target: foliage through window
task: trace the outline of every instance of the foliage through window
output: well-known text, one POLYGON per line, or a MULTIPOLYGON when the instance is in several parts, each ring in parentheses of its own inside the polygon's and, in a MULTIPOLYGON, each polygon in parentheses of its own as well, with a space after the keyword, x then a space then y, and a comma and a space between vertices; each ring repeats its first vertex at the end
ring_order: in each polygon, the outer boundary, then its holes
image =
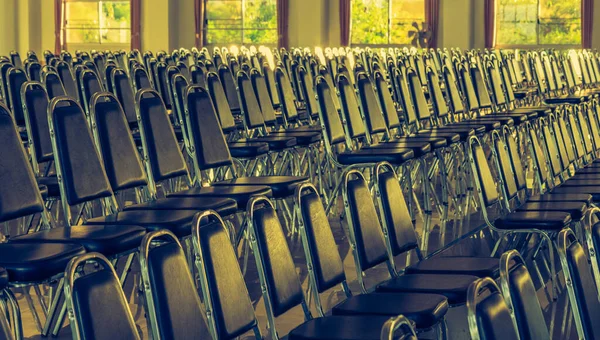
POLYGON ((581 45, 581 0, 498 0, 496 11, 496 45, 581 45))
POLYGON ((205 27, 206 31, 206 43, 211 44, 264 44, 268 45, 277 43, 277 9, 276 0, 206 0, 205 12, 206 18, 206 23, 205 27))
POLYGON ((65 15, 66 23, 65 27, 66 39, 67 44, 129 44, 131 39, 130 28, 130 1, 116 0, 67 0, 66 4, 65 15))
POLYGON ((418 24, 419 29, 421 29, 421 25, 425 20, 425 7, 424 0, 352 0, 351 17, 351 44, 368 44, 372 45, 379 44, 389 45, 396 44, 409 45, 412 39, 409 35, 409 31, 414 31, 413 22, 418 24))

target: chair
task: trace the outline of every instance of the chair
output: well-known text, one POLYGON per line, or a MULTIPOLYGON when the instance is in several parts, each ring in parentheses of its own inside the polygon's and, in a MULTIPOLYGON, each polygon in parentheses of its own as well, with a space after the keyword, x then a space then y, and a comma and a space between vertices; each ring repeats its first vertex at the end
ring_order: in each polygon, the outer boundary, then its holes
POLYGON ((49 99, 53 99, 55 97, 62 96, 66 95, 66 91, 64 87, 61 79, 56 71, 48 70, 42 74, 42 82, 45 86, 49 99))
POLYGON ((64 290, 72 333, 73 337, 77 339, 101 339, 106 340, 118 338, 135 339, 142 339, 137 329, 126 298, 116 274, 108 259, 98 253, 88 253, 71 260, 65 271, 66 284, 64 290), (92 262, 102 268, 87 274, 84 267, 87 262, 92 262))
POLYGON ((103 91, 103 87, 97 75, 97 73, 89 69, 84 69, 86 70, 82 70, 78 77, 78 82, 80 89, 80 94, 81 104, 85 111, 87 117, 89 117, 90 111, 90 101, 92 96, 96 93, 103 91))
POLYGON ((572 230, 565 228, 558 233, 557 249, 559 256, 561 265, 566 281, 572 283, 567 285, 567 290, 570 304, 579 338, 584 339, 597 339, 600 335, 600 325, 595 320, 595 316, 600 314, 600 303, 598 295, 598 289, 595 284, 590 265, 584 249, 577 239, 572 230))
POLYGON ((394 316, 402 314, 414 322, 416 327, 422 331, 438 326, 438 337, 445 337, 445 322, 444 315, 447 310, 447 298, 436 294, 372 293, 353 296, 347 284, 341 257, 337 252, 337 247, 325 211, 318 194, 317 190, 312 184, 306 183, 297 188, 295 198, 295 203, 302 218, 300 232, 309 275, 309 290, 312 294, 318 315, 323 317, 325 313, 321 302, 320 295, 335 286, 340 284, 347 298, 332 308, 332 315, 379 315, 394 316))
POLYGON ((41 66, 38 62, 33 61, 26 64, 26 72, 28 76, 29 79, 35 81, 41 81, 41 71, 42 67, 41 66))
POLYGON ((492 279, 488 278, 481 278, 474 282, 469 287, 467 305, 469 326, 471 338, 476 340, 483 339, 498 340, 502 339, 511 340, 519 340, 519 335, 511 317, 511 313, 502 295, 500 289, 492 279))
MULTIPOLYGON (((122 69, 114 68, 110 76, 114 94, 121 105, 126 117, 129 126, 131 130, 137 130, 138 126, 135 108, 135 97, 127 74, 122 69)), ((136 136, 139 140, 139 136, 136 136)))
POLYGON ((375 316, 341 316, 337 315, 313 318, 305 299, 291 254, 282 228, 273 205, 266 197, 252 198, 248 205, 248 213, 250 217, 249 232, 253 240, 252 247, 258 269, 260 284, 266 289, 262 290, 271 338, 279 339, 275 322, 275 318, 295 307, 302 306, 305 318, 305 322, 292 330, 286 337, 291 340, 299 339, 379 339, 383 325, 389 317, 375 316))
POLYGON ((543 339, 549 339, 550 335, 546 323, 540 303, 537 297, 536 290, 528 271, 525 262, 517 250, 510 250, 502 255, 500 262, 500 286, 507 305, 513 317, 513 320, 518 330, 520 339, 526 340, 543 339))
POLYGON ((145 88, 153 88, 153 84, 146 71, 143 67, 139 66, 138 66, 133 69, 131 78, 132 78, 133 87, 135 90, 139 90, 145 88))
POLYGON ((12 112, 15 118, 16 123, 20 127, 25 127, 25 121, 23 111, 23 105, 21 97, 21 88, 24 83, 28 81, 27 75, 22 69, 18 68, 9 68, 6 75, 7 79, 9 99, 8 101, 12 108, 12 112))
POLYGON ((148 327, 153 339, 177 339, 210 338, 210 334, 203 306, 198 295, 196 287, 186 260, 186 255, 176 236, 167 230, 160 230, 147 234, 140 246, 140 265, 143 283, 141 287, 144 298, 144 305, 147 317, 148 327))
POLYGON ((56 64, 56 70, 60 78, 65 89, 67 95, 74 99, 79 100, 78 88, 70 66, 66 61, 61 61, 56 64))

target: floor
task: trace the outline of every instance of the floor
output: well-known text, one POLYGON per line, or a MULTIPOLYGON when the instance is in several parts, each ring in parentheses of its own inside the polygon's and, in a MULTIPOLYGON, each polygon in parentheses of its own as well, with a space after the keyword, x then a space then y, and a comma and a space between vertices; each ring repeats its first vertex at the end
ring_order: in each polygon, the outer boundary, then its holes
MULTIPOLYGON (((560 295, 556 301, 549 301, 546 291, 541 285, 537 275, 532 273, 538 288, 538 295, 545 313, 548 325, 554 339, 576 339, 576 332, 569 308, 564 283, 560 295)), ((330 217, 330 221, 338 247, 339 252, 342 256, 347 277, 353 292, 359 292, 354 262, 347 239, 345 222, 338 217, 330 217)), ((473 255, 486 256, 490 254, 489 233, 476 232, 474 237, 464 239, 445 250, 442 255, 473 255)), ((148 339, 147 325, 145 320, 143 307, 138 301, 137 289, 134 284, 139 276, 139 266, 136 259, 131 273, 125 287, 126 294, 129 298, 131 310, 144 339, 148 339)), ((258 319, 263 336, 268 334, 266 326, 267 322, 256 269, 252 256, 249 262, 248 272, 245 277, 258 319)), ((464 307, 452 308, 448 317, 450 339, 470 339, 466 322, 466 311, 464 307)), ((20 291, 16 291, 23 317, 25 339, 41 339, 26 300, 20 291)), ((277 329, 280 336, 284 335, 303 321, 303 314, 302 309, 298 307, 277 318, 277 329)), ((305 290, 307 287, 307 271, 300 240, 288 239, 300 279, 305 290)), ((321 296, 325 308, 328 309, 339 301, 342 296, 340 288, 334 288, 321 296)), ((375 268, 368 272, 367 283, 373 285, 387 277, 387 270, 384 265, 375 268)), ((435 227, 431 234, 430 245, 430 251, 441 247, 442 234, 436 220, 434 220, 435 227)), ((482 225, 481 217, 475 214, 471 217, 469 225, 463 227, 463 233, 467 233, 482 225)), ((72 333, 66 321, 57 339, 70 339, 72 333)), ((446 240, 454 239, 456 235, 450 222, 446 230, 446 240)), ((420 334, 420 338, 435 339, 435 334, 428 333, 420 334)), ((422 219, 417 218, 417 231, 422 229, 422 219)), ((245 334, 241 339, 254 339, 253 334, 245 334)), ((397 264, 405 263, 411 259, 397 259, 397 264)), ((541 277, 548 278, 547 273, 541 272, 541 277)), ((35 294, 32 290, 35 299, 35 294)))

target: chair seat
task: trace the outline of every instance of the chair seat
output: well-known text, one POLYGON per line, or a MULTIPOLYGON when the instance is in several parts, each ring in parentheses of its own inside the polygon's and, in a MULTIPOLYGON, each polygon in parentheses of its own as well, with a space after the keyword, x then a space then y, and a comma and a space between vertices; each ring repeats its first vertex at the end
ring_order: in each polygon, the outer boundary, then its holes
POLYGON ((304 126, 292 127, 280 130, 272 131, 269 133, 277 133, 296 132, 316 132, 321 133, 323 129, 319 126, 315 125, 302 125, 304 126))
POLYGON ((529 121, 539 117, 539 113, 538 110, 534 110, 529 108, 517 108, 506 112, 506 114, 510 115, 515 114, 522 114, 526 115, 529 121))
POLYGON ((422 329, 427 329, 437 324, 444 316, 448 309, 448 301, 444 296, 435 294, 375 293, 369 293, 350 297, 332 309, 332 315, 362 315, 385 316, 390 317, 402 314, 407 318, 415 322, 417 328, 422 329))
POLYGON ((408 142, 402 142, 393 140, 395 141, 383 142, 379 143, 375 145, 367 147, 366 149, 394 149, 398 148, 405 149, 409 149, 413 151, 415 158, 419 158, 431 152, 431 144, 426 142, 418 142, 414 141, 408 142))
POLYGON ((415 134, 411 135, 411 137, 415 136, 416 137, 438 138, 442 138, 446 139, 447 145, 453 144, 461 141, 461 135, 457 133, 451 132, 447 132, 436 130, 438 131, 426 130, 420 130, 415 134))
POLYGON ((407 149, 402 149, 398 148, 396 149, 368 149, 339 153, 337 157, 338 162, 345 165, 364 163, 376 163, 386 161, 394 165, 400 165, 414 158, 414 151, 407 149))
POLYGON ((480 120, 476 121, 466 120, 448 125, 448 126, 453 127, 475 127, 482 126, 486 127, 484 132, 488 132, 501 128, 502 125, 500 121, 488 120, 480 120))
POLYGON ((585 179, 571 178, 566 181, 559 186, 562 187, 596 187, 600 186, 600 179, 594 179, 596 178, 589 179, 585 179))
POLYGON ((581 169, 584 170, 589 170, 589 172, 585 173, 580 173, 579 171, 572 177, 568 180, 574 181, 572 180, 591 180, 596 182, 600 181, 600 167, 592 167, 588 169, 581 169), (595 173, 592 171, 595 171, 599 173, 595 173))
POLYGON ((190 235, 191 231, 191 225, 196 211, 184 210, 177 211, 167 210, 136 210, 132 211, 125 211, 105 216, 93 218, 86 221, 84 225, 116 225, 120 226, 127 225, 135 225, 143 227, 149 231, 153 231, 161 229, 167 229, 174 233, 179 238, 190 235))
POLYGON ((516 209, 516 211, 551 211, 566 212, 570 214, 572 220, 576 221, 580 221, 583 217, 585 211, 587 207, 587 203, 577 202, 555 202, 548 201, 544 202, 527 202, 516 209))
POLYGON ((10 282, 34 282, 44 280, 56 275, 63 273, 68 263, 73 257, 81 255, 85 253, 85 249, 82 245, 76 244, 62 244, 42 243, 30 244, 9 242, 0 244, 0 267, 2 267, 7 271, 10 282))
POLYGON ((245 209, 247 203, 252 197, 259 196, 273 197, 273 192, 269 187, 263 186, 211 186, 207 187, 197 187, 187 190, 168 194, 167 197, 196 197, 231 198, 237 202, 237 206, 241 209, 245 209))
POLYGON ((222 216, 227 216, 237 212, 237 203, 235 200, 227 198, 189 197, 168 197, 140 204, 136 204, 124 207, 124 211, 135 210, 193 210, 197 211, 213 209, 222 216))
POLYGON ((233 142, 228 144, 228 146, 231 156, 235 158, 255 158, 259 156, 267 154, 269 151, 269 146, 267 143, 241 142, 233 142))
POLYGON ((521 111, 534 111, 537 113, 538 117, 546 117, 552 113, 556 106, 554 105, 540 105, 538 106, 529 106, 519 107, 512 110, 511 111, 511 112, 522 113, 521 111))
POLYGON ((390 318, 382 316, 328 316, 324 317, 311 319, 300 325, 291 331, 288 336, 288 340, 380 340, 381 330, 384 323, 390 318))
POLYGON ((294 131, 282 131, 277 133, 271 134, 268 136, 273 136, 281 138, 287 138, 296 139, 297 145, 302 146, 307 146, 321 141, 322 134, 319 132, 310 132, 294 131))
POLYGON ((547 193, 543 195, 537 195, 529 197, 528 202, 548 202, 546 201, 553 202, 580 202, 584 203, 588 206, 590 206, 592 202, 592 195, 586 194, 579 194, 575 193, 571 194, 561 194, 552 192, 554 193, 547 193))
POLYGON ((84 226, 60 227, 41 231, 12 238, 11 242, 40 244, 38 243, 55 243, 59 244, 70 243, 74 243, 82 245, 87 252, 98 252, 108 257, 138 248, 146 232, 145 228, 134 226, 84 226))
POLYGON ((470 284, 479 278, 477 276, 465 275, 426 274, 405 274, 381 284, 377 288, 377 292, 395 292, 393 293, 404 292, 438 294, 443 295, 447 298, 450 305, 457 305, 464 304, 466 300, 467 291, 470 284))
POLYGON ((254 137, 247 139, 240 139, 239 142, 252 142, 267 143, 270 150, 273 151, 281 151, 292 147, 297 145, 297 139, 284 136, 271 135, 273 136, 254 137))
POLYGON ((425 142, 429 143, 432 149, 433 150, 441 148, 446 147, 448 144, 445 138, 436 138, 424 136, 401 136, 395 139, 394 140, 394 141, 401 142, 425 142))
POLYGON ((243 186, 241 187, 250 186, 260 186, 269 187, 272 191, 273 198, 284 198, 293 195, 298 185, 308 182, 308 178, 301 176, 258 176, 254 177, 241 177, 229 180, 213 183, 214 187, 243 186))
POLYGON ((571 218, 570 214, 562 212, 546 211, 524 211, 522 212, 514 212, 500 218, 495 221, 495 228, 508 230, 511 229, 517 230, 522 229, 530 229, 551 230, 558 231, 570 224, 571 218))
POLYGON ((466 140, 471 136, 475 134, 481 134, 485 133, 485 126, 479 125, 477 126, 467 126, 463 127, 447 126, 435 127, 432 129, 433 131, 450 132, 457 133, 461 136, 461 140, 466 140))
POLYGON ((575 175, 576 177, 580 175, 588 174, 595 175, 600 179, 600 166, 599 168, 600 163, 595 163, 591 164, 585 168, 579 169, 577 170, 575 175))
POLYGON ((503 126, 507 126, 512 127, 516 124, 514 119, 510 117, 496 116, 484 116, 482 117, 476 118, 467 120, 467 121, 476 123, 490 120, 499 122, 503 126))
POLYGON ((495 113, 491 113, 483 117, 491 117, 495 119, 505 118, 509 118, 513 120, 516 125, 522 124, 528 120, 528 115, 519 113, 508 114, 503 112, 499 112, 495 113))
POLYGON ((439 256, 423 260, 405 269, 407 274, 443 274, 468 275, 480 277, 490 277, 494 278, 498 277, 499 269, 499 261, 497 258, 489 257, 479 257, 453 256, 445 257, 439 256))
POLYGON ((48 191, 48 197, 56 198, 60 198, 60 188, 58 182, 58 180, 56 176, 49 176, 47 177, 38 177, 37 179, 37 183, 46 186, 48 191))
POLYGON ((552 190, 552 194, 587 194, 592 196, 593 202, 600 202, 600 187, 596 186, 588 187, 576 187, 562 186, 562 185, 552 190))
POLYGON ((516 99, 523 99, 529 96, 530 96, 534 95, 537 91, 530 89, 521 89, 517 90, 514 90, 513 92, 516 99))
POLYGON ((579 104, 584 102, 588 99, 584 96, 570 95, 562 95, 562 96, 551 98, 546 98, 544 99, 544 103, 553 104, 579 104))

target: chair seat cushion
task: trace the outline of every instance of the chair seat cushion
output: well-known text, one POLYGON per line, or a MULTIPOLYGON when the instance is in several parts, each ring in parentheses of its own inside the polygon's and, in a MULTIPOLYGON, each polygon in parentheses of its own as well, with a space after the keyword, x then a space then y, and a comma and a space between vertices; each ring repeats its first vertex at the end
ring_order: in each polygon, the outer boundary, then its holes
POLYGON ((186 210, 175 211, 169 210, 135 210, 133 211, 125 211, 110 215, 93 218, 86 221, 84 225, 135 225, 143 227, 149 231, 153 231, 161 229, 167 229, 174 233, 179 238, 190 235, 191 231, 191 225, 196 211, 186 210))
POLYGON ((127 211, 132 210, 193 210, 197 211, 213 209, 222 216, 227 216, 237 212, 237 203, 235 200, 227 198, 193 197, 166 197, 154 201, 126 206, 123 210, 127 211))
POLYGON ((596 187, 600 186, 600 179, 590 178, 592 179, 585 179, 571 178, 561 184, 561 187, 596 187))
POLYGON ((420 137, 435 138, 442 138, 446 139, 447 145, 453 144, 461 141, 461 135, 457 133, 451 132, 446 132, 438 130, 434 131, 430 130, 421 130, 416 133, 416 134, 410 136, 420 137))
POLYGON ((346 165, 364 163, 376 163, 386 161, 394 165, 400 165, 414 158, 414 151, 407 149, 367 149, 341 153, 336 156, 339 163, 346 165))
POLYGON ((9 242, 0 244, 0 267, 3 267, 7 271, 10 282, 27 282, 42 281, 58 274, 62 274, 68 263, 73 257, 81 255, 85 253, 85 249, 82 245, 76 244, 63 244, 41 243, 32 244, 24 243, 9 242))
POLYGON ((415 274, 419 273, 426 274, 443 274, 466 275, 470 275, 480 277, 488 277, 497 278, 499 271, 499 261, 497 258, 489 257, 479 257, 453 256, 445 257, 439 256, 423 260, 405 269, 407 274, 415 274))
POLYGON ((228 146, 231 156, 235 158, 255 158, 259 156, 267 154, 269 150, 269 145, 266 143, 242 142, 234 142, 228 144, 228 146))
POLYGON ((596 186, 587 187, 583 186, 584 187, 578 186, 564 186, 555 187, 552 191, 553 194, 587 194, 591 195, 594 202, 600 202, 600 187, 596 186))
POLYGON ((516 211, 551 211, 566 212, 570 214, 572 220, 576 221, 580 221, 583 217, 585 211, 587 207, 587 203, 577 202, 555 202, 547 201, 545 202, 527 202, 521 206, 517 207, 516 211))
POLYGON ((533 111, 537 113, 538 117, 546 117, 552 113, 556 106, 554 105, 540 105, 538 106, 528 106, 516 108, 512 110, 511 111, 511 112, 522 113, 522 111, 533 111))
POLYGON ((492 117, 495 119, 505 118, 509 118, 513 119, 514 123, 517 125, 521 124, 527 121, 528 119, 528 115, 519 113, 508 114, 503 112, 499 112, 497 113, 492 113, 488 115, 484 116, 485 117, 492 117))
POLYGON ((282 131, 268 136, 273 136, 281 138, 287 138, 296 139, 297 145, 302 146, 307 146, 321 141, 321 136, 322 136, 320 132, 313 132, 307 131, 309 132, 295 131, 282 131))
POLYGON ((248 139, 240 139, 239 142, 252 142, 267 143, 271 151, 281 151, 292 147, 297 144, 297 139, 284 136, 271 135, 273 136, 255 137, 248 139))
POLYGON ((469 127, 471 126, 463 127, 444 126, 442 127, 435 127, 430 131, 434 131, 456 133, 460 135, 462 141, 466 141, 470 136, 477 134, 481 134, 485 132, 485 127, 483 126, 469 127))
POLYGON ((393 141, 402 142, 426 142, 430 144, 432 150, 442 148, 447 146, 448 144, 445 138, 438 138, 423 136, 402 136, 397 138, 393 141))
POLYGON ((59 188, 58 180, 56 176, 50 176, 48 177, 41 177, 37 178, 37 183, 46 186, 48 190, 48 197, 56 198, 60 198, 60 186, 59 188))
POLYGON ((263 186, 271 188, 272 192, 273 198, 284 198, 293 195, 298 185, 308 182, 308 178, 301 176, 259 176, 255 177, 242 177, 224 181, 213 183, 214 187, 229 186, 263 186))
POLYGON ((237 202, 237 206, 241 209, 245 209, 247 203, 252 197, 261 196, 272 197, 273 195, 271 188, 264 186, 211 186, 207 187, 197 187, 187 190, 168 194, 167 197, 196 197, 231 198, 237 202))
POLYGON ((41 231, 12 238, 11 242, 40 244, 38 243, 74 243, 82 245, 88 252, 98 252, 108 257, 135 249, 141 244, 142 239, 146 233, 146 229, 135 226, 95 226, 89 225, 84 226, 60 227, 41 231))
POLYGON ((392 317, 402 314, 409 319, 415 322, 417 328, 422 329, 430 328, 438 323, 444 316, 448 309, 448 301, 444 296, 435 294, 389 293, 369 293, 350 297, 332 309, 332 315, 372 315, 392 317))
POLYGON ((316 125, 302 125, 304 126, 293 127, 285 129, 285 131, 292 132, 316 132, 320 133, 322 132, 322 128, 320 126, 316 125))
POLYGON ((519 212, 513 212, 504 217, 498 218, 495 222, 495 226, 500 229, 505 229, 507 230, 512 229, 516 230, 523 229, 559 230, 569 225, 571 218, 570 214, 562 212, 548 211, 523 211, 519 212))
POLYGON ((551 98, 546 98, 544 99, 544 103, 553 104, 578 104, 582 103, 587 100, 586 96, 568 95, 562 95, 562 96, 551 98))
POLYGON ((447 298, 450 305, 455 305, 464 304, 466 300, 467 291, 470 284, 479 278, 477 276, 465 275, 426 274, 406 274, 385 282, 377 287, 377 292, 405 292, 420 293, 439 294, 443 295, 447 298))
POLYGON ((502 126, 500 122, 499 121, 487 120, 480 120, 479 122, 465 121, 458 122, 447 125, 449 127, 467 127, 476 128, 476 133, 481 130, 481 126, 485 127, 483 132, 489 132, 498 129, 502 126))
POLYGON ((382 142, 372 146, 362 149, 394 149, 398 148, 405 149, 409 149, 413 151, 415 158, 419 158, 431 152, 431 144, 426 142, 418 142, 414 141, 408 142, 402 142, 393 140, 395 141, 382 142))
POLYGON ((489 120, 498 122, 503 126, 507 126, 511 127, 515 125, 515 121, 511 117, 495 116, 485 116, 483 117, 466 120, 469 122, 473 122, 475 123, 487 121, 489 120))
POLYGON ((507 115, 518 114, 523 114, 527 116, 528 120, 532 120, 539 117, 539 111, 537 110, 532 109, 528 108, 517 108, 506 112, 507 115))
POLYGON ((598 177, 600 180, 600 167, 597 166, 600 165, 600 163, 594 163, 585 168, 579 169, 576 172, 575 177, 576 177, 580 175, 597 175, 597 179, 598 177))
POLYGON ((328 316, 309 320, 292 330, 288 336, 288 340, 315 340, 319 339, 326 340, 380 340, 381 330, 384 323, 390 318, 383 316, 328 316))
POLYGON ((523 99, 529 96, 531 96, 537 92, 530 89, 520 89, 518 90, 514 90, 513 92, 516 99, 523 99))
POLYGON ((547 193, 543 195, 537 195, 529 197, 528 202, 580 202, 585 203, 588 207, 592 203, 592 199, 593 199, 592 195, 586 194, 579 194, 575 193, 571 194, 562 194, 551 192, 553 193, 547 193))

